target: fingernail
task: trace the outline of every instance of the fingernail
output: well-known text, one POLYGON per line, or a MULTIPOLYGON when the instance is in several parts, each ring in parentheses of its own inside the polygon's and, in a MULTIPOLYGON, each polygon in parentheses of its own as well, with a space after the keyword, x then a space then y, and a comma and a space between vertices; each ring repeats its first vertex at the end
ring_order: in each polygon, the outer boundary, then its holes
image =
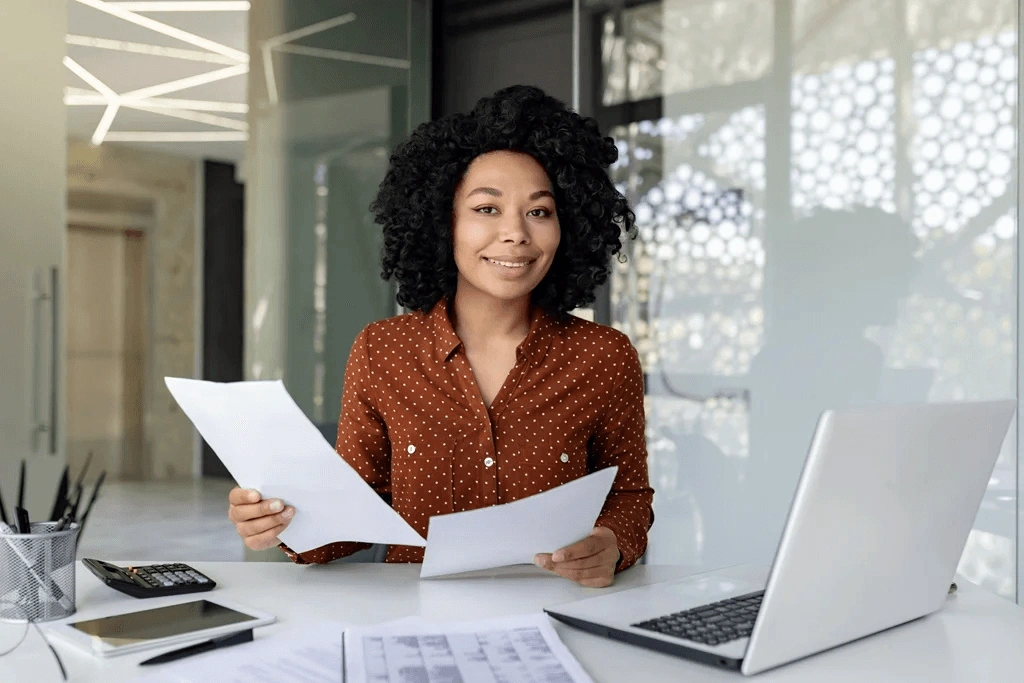
POLYGON ((557 552, 552 555, 552 561, 557 562, 561 562, 564 560, 564 556, 561 552, 557 552))
POLYGON ((258 502, 260 500, 260 496, 259 492, 253 489, 249 490, 249 496, 250 501, 254 502, 258 502))
POLYGON ((541 559, 539 555, 535 555, 533 559, 533 563, 537 566, 542 566, 541 561, 541 559))
POLYGON ((283 503, 279 500, 275 500, 270 503, 270 511, 277 512, 283 509, 283 503))
POLYGON ((282 517, 286 519, 290 519, 294 514, 294 508, 288 508, 282 513, 282 517))

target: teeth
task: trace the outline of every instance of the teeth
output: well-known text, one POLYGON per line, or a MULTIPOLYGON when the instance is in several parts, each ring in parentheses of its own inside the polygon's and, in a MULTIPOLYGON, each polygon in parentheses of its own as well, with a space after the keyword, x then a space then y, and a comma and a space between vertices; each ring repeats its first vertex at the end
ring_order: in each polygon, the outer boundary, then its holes
POLYGON ((491 259, 486 259, 492 263, 507 267, 514 268, 519 268, 523 267, 529 263, 527 262, 522 262, 518 263, 510 262, 499 261, 491 259))

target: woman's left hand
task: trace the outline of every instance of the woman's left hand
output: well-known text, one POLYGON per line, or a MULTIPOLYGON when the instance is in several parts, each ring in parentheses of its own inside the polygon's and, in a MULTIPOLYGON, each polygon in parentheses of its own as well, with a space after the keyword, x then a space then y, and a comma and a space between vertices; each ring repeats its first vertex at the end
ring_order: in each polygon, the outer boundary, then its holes
POLYGON ((537 566, 554 572, 587 587, 607 587, 613 582, 616 565, 620 557, 615 535, 610 529, 603 527, 595 527, 588 538, 551 553, 540 553, 535 556, 534 562, 537 566))

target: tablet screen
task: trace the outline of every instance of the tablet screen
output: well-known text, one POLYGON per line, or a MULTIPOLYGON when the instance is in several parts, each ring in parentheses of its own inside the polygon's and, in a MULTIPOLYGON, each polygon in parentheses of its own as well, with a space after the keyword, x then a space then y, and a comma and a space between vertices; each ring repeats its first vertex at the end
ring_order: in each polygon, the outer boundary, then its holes
POLYGON ((254 616, 237 611, 216 603, 202 600, 68 624, 68 625, 113 647, 117 647, 146 641, 176 636, 197 631, 257 620, 254 616))

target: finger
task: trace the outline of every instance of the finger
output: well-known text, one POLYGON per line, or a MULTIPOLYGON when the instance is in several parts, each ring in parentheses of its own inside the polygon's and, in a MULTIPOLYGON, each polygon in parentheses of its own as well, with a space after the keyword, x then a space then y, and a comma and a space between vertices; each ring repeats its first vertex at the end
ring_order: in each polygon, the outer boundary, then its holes
POLYGON ((578 559, 561 562, 554 562, 553 564, 560 569, 572 570, 583 569, 606 566, 614 566, 618 559, 618 553, 616 549, 612 548, 606 548, 606 549, 594 555, 578 559))
POLYGON ((260 517, 236 524, 237 532, 244 538, 258 535, 263 533, 269 529, 279 526, 287 526, 294 513, 294 508, 288 507, 279 514, 260 517))
POLYGON ((537 566, 550 571, 553 569, 554 564, 551 558, 551 553, 537 553, 534 558, 534 564, 537 566))
POLYGON ((286 525, 281 525, 272 528, 258 535, 246 537, 244 540, 245 545, 252 550, 264 550, 279 545, 280 541, 277 537, 286 525))
POLYGON ((281 500, 277 499, 269 499, 254 504, 232 505, 229 511, 229 518, 236 523, 271 515, 281 512, 285 506, 281 500))
POLYGON ((593 535, 581 541, 555 551, 552 555, 552 560, 556 563, 580 559, 598 554, 603 550, 608 547, 609 540, 600 536, 593 535))
POLYGON ((232 505, 240 505, 256 503, 261 500, 261 496, 259 492, 253 489, 245 489, 238 487, 234 487, 229 493, 229 503, 232 505))

